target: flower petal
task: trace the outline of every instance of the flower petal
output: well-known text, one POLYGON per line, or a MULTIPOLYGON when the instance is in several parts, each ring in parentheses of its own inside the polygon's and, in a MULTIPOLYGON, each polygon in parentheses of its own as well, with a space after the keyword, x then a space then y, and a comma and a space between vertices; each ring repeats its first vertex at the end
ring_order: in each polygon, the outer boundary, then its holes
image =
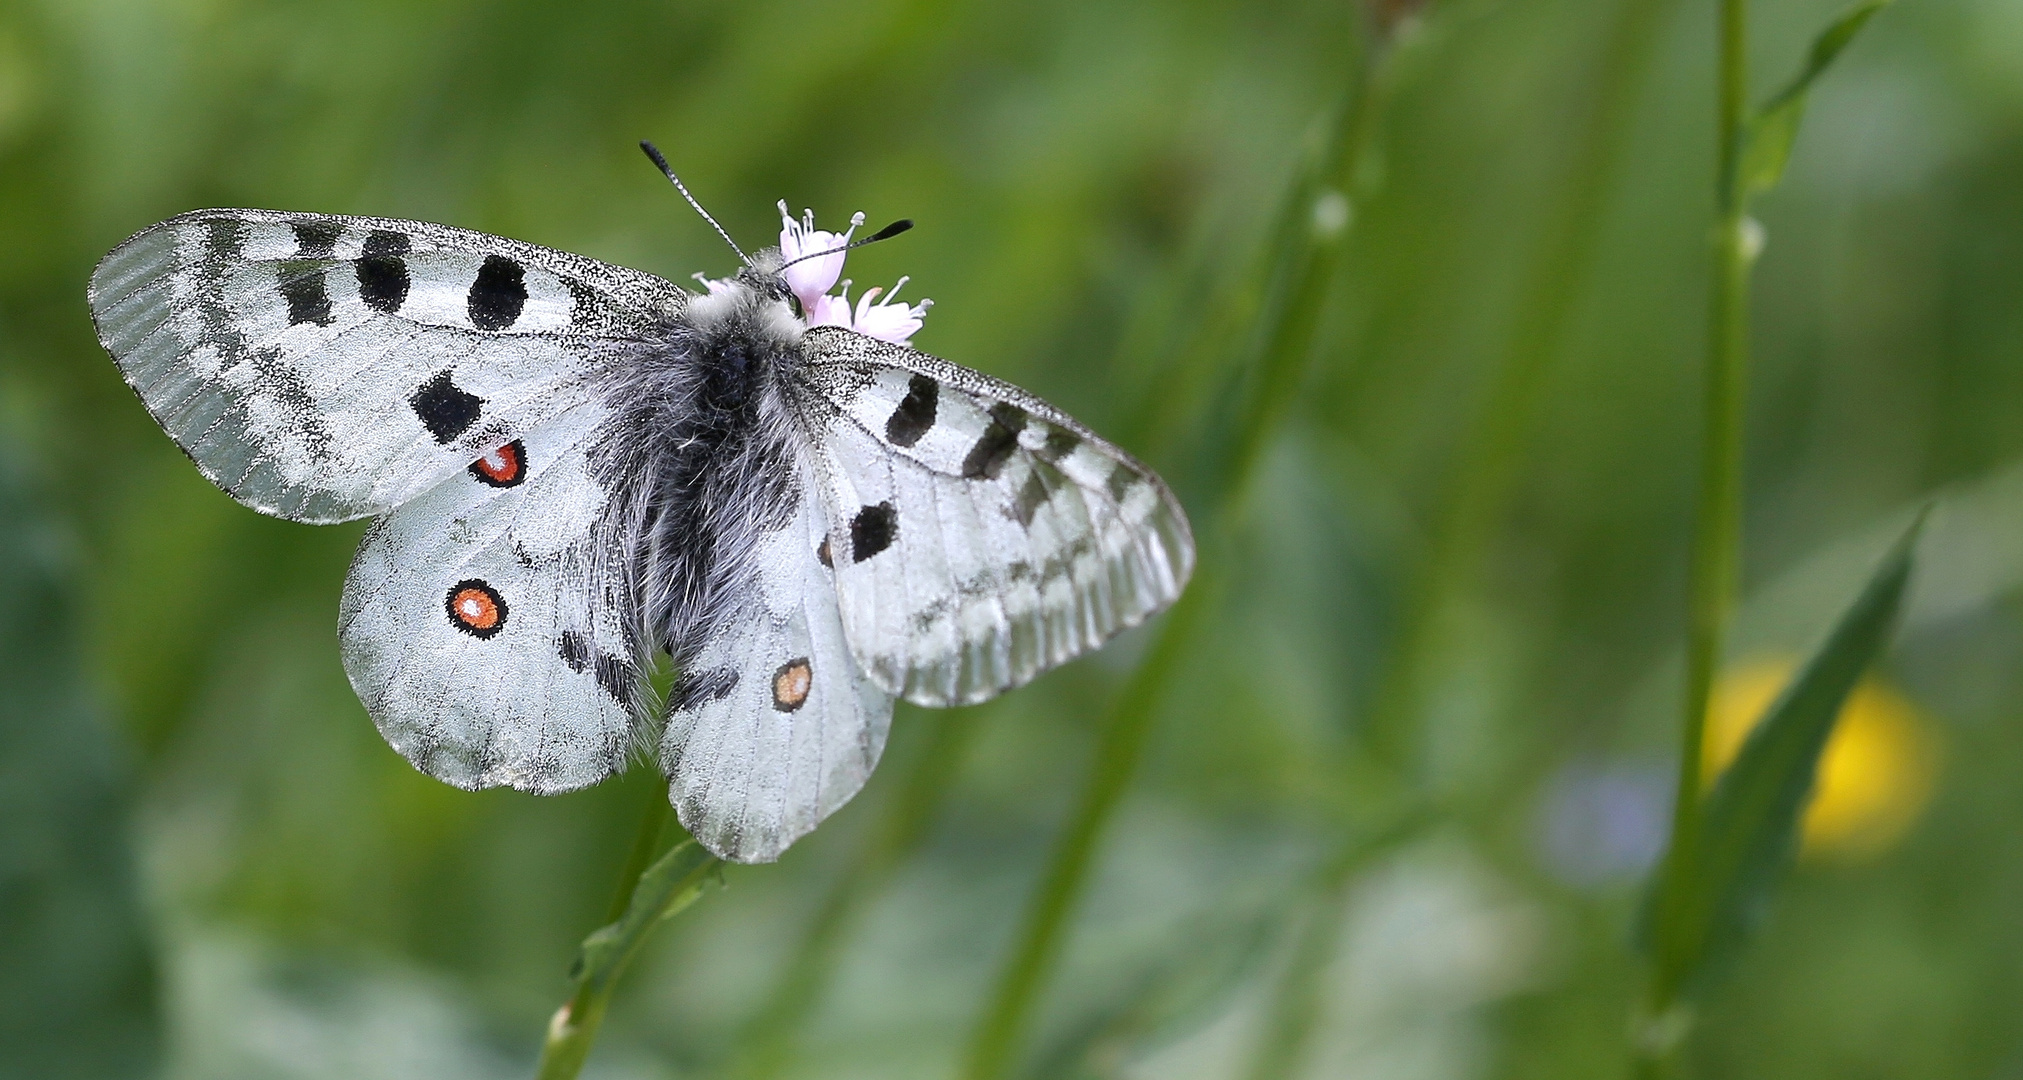
POLYGON ((817 297, 813 303, 805 306, 808 327, 825 326, 834 326, 848 328, 852 326, 851 309, 847 297, 841 296, 822 295, 817 297))
POLYGON ((780 249, 784 263, 790 263, 783 272, 789 288, 801 300, 804 310, 813 311, 817 302, 838 281, 846 256, 840 248, 845 247, 864 217, 861 213, 854 216, 849 230, 840 234, 814 228, 813 210, 805 211, 801 221, 793 220, 784 201, 779 204, 783 225, 780 237, 780 249))
POLYGON ((909 279, 902 276, 882 303, 877 301, 881 288, 869 289, 856 304, 852 329, 860 333, 896 344, 904 344, 923 327, 925 313, 933 304, 932 300, 925 300, 910 306, 896 301, 896 295, 909 279))

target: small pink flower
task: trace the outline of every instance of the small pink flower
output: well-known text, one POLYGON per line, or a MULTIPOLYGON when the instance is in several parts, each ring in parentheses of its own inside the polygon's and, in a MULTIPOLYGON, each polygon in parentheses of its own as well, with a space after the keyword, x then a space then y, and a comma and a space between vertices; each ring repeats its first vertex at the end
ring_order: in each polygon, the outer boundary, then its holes
POLYGON ((926 298, 917 304, 907 305, 896 301, 896 295, 910 278, 902 276, 881 303, 877 299, 882 290, 875 287, 868 290, 857 302, 852 327, 856 332, 903 346, 923 326, 925 314, 934 302, 926 298))
POLYGON ((850 229, 841 234, 815 229, 813 210, 806 210, 801 221, 794 221, 783 199, 778 205, 782 215, 783 227, 780 236, 780 250, 784 262, 793 263, 783 271, 789 287, 801 303, 804 310, 812 313, 819 298, 824 296, 840 277, 845 257, 841 250, 865 219, 861 212, 852 216, 850 229), (829 253, 797 262, 805 256, 818 252, 829 253))
POLYGON ((846 280, 842 284, 842 295, 837 296, 827 295, 818 296, 813 303, 805 305, 806 323, 810 328, 820 326, 835 326, 848 329, 852 326, 852 314, 847 292, 850 282, 846 280))

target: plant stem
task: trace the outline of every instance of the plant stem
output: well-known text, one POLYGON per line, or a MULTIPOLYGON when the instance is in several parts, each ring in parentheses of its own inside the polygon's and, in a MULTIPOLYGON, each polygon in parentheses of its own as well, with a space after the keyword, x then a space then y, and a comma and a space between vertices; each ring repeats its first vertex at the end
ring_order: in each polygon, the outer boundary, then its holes
MULTIPOLYGON (((1664 872, 1675 881, 1667 896, 1688 898, 1697 884, 1685 878, 1700 843, 1703 746, 1707 708, 1737 579, 1741 535, 1742 443, 1748 361, 1748 289, 1753 247, 1740 166, 1747 114, 1747 13, 1745 0, 1721 0, 1719 40, 1719 162, 1701 472, 1689 583, 1687 647, 1680 756, 1670 846, 1664 872)), ((1648 1012, 1654 1024, 1677 1014, 1681 958, 1692 953, 1689 942, 1655 940, 1656 963, 1648 1012)), ((1678 1037, 1639 1041, 1640 1069, 1647 1075, 1663 1075, 1682 1040, 1678 1037)))
POLYGON ((1623 0, 1600 49, 1594 79, 1580 88, 1578 103, 1592 103, 1565 162, 1564 190, 1521 290, 1517 317, 1485 399, 1473 418, 1422 559, 1413 571, 1397 643, 1370 712, 1367 741, 1378 760, 1413 771, 1408 734, 1420 719, 1446 617, 1479 587, 1484 554, 1511 501, 1525 439, 1536 418, 1536 401, 1591 267, 1636 97, 1663 16, 1672 9, 1676 0, 1623 0))
POLYGON ((571 996, 551 1019, 537 1070, 537 1080, 575 1080, 596 1040, 614 985, 653 927, 698 898, 707 875, 719 862, 690 840, 655 859, 670 808, 665 789, 656 783, 619 882, 607 923, 585 940, 572 976, 577 985, 571 996))
POLYGON ((604 919, 606 923, 614 922, 623 915, 641 875, 652 863, 661 850, 661 839, 672 807, 666 784, 656 778, 650 788, 643 813, 635 833, 634 842, 616 880, 616 886, 604 919))
POLYGON ((999 1080, 1013 1068, 1026 1027, 1061 950, 1066 922, 1082 892, 1097 844, 1131 779, 1163 696, 1204 615, 1218 603, 1224 576, 1219 557, 1264 448, 1303 380, 1337 260, 1355 208, 1349 197, 1381 103, 1390 26, 1358 35, 1350 88, 1320 149, 1290 191, 1273 236, 1281 251, 1271 265, 1273 283, 1260 316, 1255 351, 1223 451, 1205 486, 1209 523, 1200 535, 1205 552, 1189 590, 1159 626, 1149 654, 1125 688, 1102 729, 1088 783, 1050 860, 966 1053, 961 1075, 967 1080, 999 1080))

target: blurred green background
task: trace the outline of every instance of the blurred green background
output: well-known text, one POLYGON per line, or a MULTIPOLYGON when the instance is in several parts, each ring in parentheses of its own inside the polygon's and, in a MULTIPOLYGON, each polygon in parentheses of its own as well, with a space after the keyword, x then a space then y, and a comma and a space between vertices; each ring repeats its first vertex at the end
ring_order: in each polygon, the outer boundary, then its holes
MULTIPOLYGON (((93 261, 137 228, 195 206, 247 206, 420 218, 500 233, 683 279, 732 260, 635 150, 650 137, 747 247, 772 242, 776 200, 920 228, 851 257, 850 276, 938 301, 915 345, 1034 389, 1144 456, 1176 483, 1226 587, 1187 646, 1018 1066, 1028 1076, 1251 1077, 1285 1027, 1286 972, 1312 968, 1310 1036, 1283 1076, 1417 1078, 1621 1076, 1640 967, 1628 943, 1640 882, 1665 829, 1697 441, 1713 167, 1713 7, 1705 0, 1439 0, 1399 30, 1308 370, 1239 500, 1219 500, 1209 429, 1246 353, 1241 312, 1305 143, 1356 78, 1365 11, 1352 2, 1047 0, 1024 3, 431 0, 0 0, 0 1076, 214 1078, 526 1076, 579 939, 600 920, 654 776, 643 771, 566 798, 460 792, 420 776, 382 743, 344 681, 334 636, 337 593, 360 526, 309 528, 258 517, 209 487, 148 418, 94 341, 83 295, 93 261), (1331 889, 1312 882, 1346 837, 1381 828, 1400 789, 1430 791, 1434 810, 1331 889), (1408 648, 1421 692, 1385 706, 1408 648)), ((1699 1076, 2023 1078, 2023 91, 2023 0, 1899 0, 1819 85, 1786 185, 1762 203, 1739 664, 1809 650, 1908 512, 1942 495, 1903 632, 1881 671, 1872 739, 1828 758, 1851 810, 1819 829, 1756 947, 1706 1012, 1689 1056, 1699 1076)), ((741 869, 657 937, 626 979, 587 1076, 950 1076, 1090 762, 1097 727, 1147 642, 1140 632, 992 704, 942 713, 900 707, 886 761, 862 796, 774 866, 741 869), (803 945, 827 905, 833 950, 803 945)), ((1836 0, 1760 0, 1754 12, 1760 92, 1783 81, 1836 0)))

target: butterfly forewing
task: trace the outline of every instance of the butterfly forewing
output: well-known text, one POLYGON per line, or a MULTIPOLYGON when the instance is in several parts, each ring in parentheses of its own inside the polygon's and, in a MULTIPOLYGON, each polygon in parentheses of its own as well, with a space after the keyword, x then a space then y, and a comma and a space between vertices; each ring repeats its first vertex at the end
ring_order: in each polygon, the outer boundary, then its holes
POLYGON ((604 411, 586 404, 496 451, 373 523, 354 560, 340 607, 340 647, 352 684, 388 742, 424 772, 462 788, 508 785, 545 794, 585 787, 621 768, 631 747, 638 681, 621 598, 607 563, 606 493, 590 469, 583 447, 604 411))
POLYGON ((1183 512, 1155 474, 1069 417, 1016 387, 906 348, 840 330, 817 327, 804 338, 805 366, 796 383, 833 525, 829 537, 846 634, 866 672, 888 690, 922 705, 978 702, 1079 654, 1171 603, 1192 571, 1193 547, 1183 512))
POLYGON ((680 676, 670 699, 661 757, 682 824, 711 850, 739 862, 771 861, 860 790, 882 751, 891 717, 892 697, 863 677, 845 641, 831 567, 824 560, 829 529, 821 507, 805 482, 798 489, 806 493, 789 523, 760 537, 748 564, 735 572, 735 600, 680 676))
POLYGON ((532 245, 427 223, 248 210, 208 210, 182 215, 138 233, 108 255, 93 274, 89 297, 101 340, 156 419, 216 484, 254 509, 299 521, 332 522, 384 512, 432 487, 479 456, 592 397, 592 379, 616 355, 609 341, 650 335, 680 312, 684 293, 657 278, 532 245))

